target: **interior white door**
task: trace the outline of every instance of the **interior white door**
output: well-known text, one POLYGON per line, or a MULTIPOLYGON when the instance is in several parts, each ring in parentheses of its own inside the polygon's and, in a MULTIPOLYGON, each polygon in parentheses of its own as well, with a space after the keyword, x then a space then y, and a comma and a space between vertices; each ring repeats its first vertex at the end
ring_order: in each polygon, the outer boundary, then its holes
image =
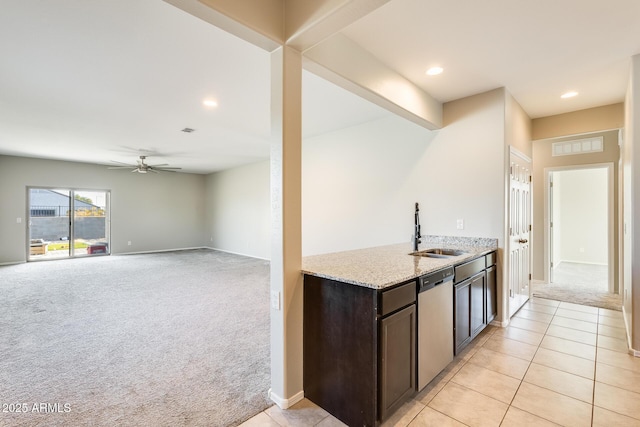
POLYGON ((530 297, 530 254, 531 214, 531 160, 526 156, 512 149, 510 154, 509 215, 508 261, 509 271, 509 317, 515 314, 530 297))

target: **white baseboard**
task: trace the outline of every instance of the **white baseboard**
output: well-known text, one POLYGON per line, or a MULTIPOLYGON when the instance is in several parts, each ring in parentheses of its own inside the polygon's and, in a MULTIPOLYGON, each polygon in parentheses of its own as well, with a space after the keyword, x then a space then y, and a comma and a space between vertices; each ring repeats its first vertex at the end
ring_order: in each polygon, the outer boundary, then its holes
POLYGON ((509 320, 502 321, 496 320, 492 320, 494 321, 490 322, 490 325, 504 328, 508 326, 509 324, 509 320))
POLYGON ((267 258, 259 257, 254 255, 250 255, 238 252, 231 251, 214 247, 208 246, 205 247, 205 248, 217 251, 228 253, 230 254, 243 256, 268 261, 271 259, 267 258))
POLYGON ((114 253, 109 254, 115 256, 123 255, 146 254, 159 253, 170 252, 181 251, 201 249, 211 249, 204 246, 199 247, 176 248, 170 249, 153 250, 145 251, 122 252, 114 253))
POLYGON ((566 263, 570 263, 587 265, 606 266, 609 264, 605 263, 591 262, 576 260, 560 260, 555 266, 554 264, 554 268, 557 267, 564 262, 566 263))
POLYGON ((8 262, 0 263, 0 266, 7 266, 12 265, 23 264, 27 262, 25 261, 14 261, 12 262, 8 262))
POLYGON ((304 391, 300 391, 292 396, 291 398, 286 399, 279 396, 270 389, 269 390, 268 395, 271 400, 275 403, 282 409, 287 409, 304 399, 304 391))
POLYGON ((628 353, 633 356, 636 357, 640 357, 640 350, 636 350, 632 348, 631 343, 631 339, 627 326, 627 314, 625 308, 623 304, 622 309, 623 319, 625 327, 627 346, 628 344, 628 353))

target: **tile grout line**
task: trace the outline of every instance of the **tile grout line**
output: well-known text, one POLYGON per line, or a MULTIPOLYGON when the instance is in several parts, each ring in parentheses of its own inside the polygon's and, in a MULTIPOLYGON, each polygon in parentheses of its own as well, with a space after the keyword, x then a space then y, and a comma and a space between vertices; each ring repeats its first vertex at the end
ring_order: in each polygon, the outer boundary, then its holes
MULTIPOLYGON (((432 407, 428 404, 435 399, 438 395, 453 379, 470 361, 473 357, 489 340, 495 333, 496 329, 494 329, 488 336, 486 340, 474 350, 472 354, 470 354, 468 359, 462 359, 463 363, 452 375, 438 391, 430 400, 420 412, 411 420, 409 424, 418 417, 421 412, 427 407, 432 410, 437 412, 462 424, 466 426, 469 425, 460 420, 442 412, 432 407)), ((463 387, 472 391, 476 391, 458 383, 453 383, 459 386, 463 387)), ((486 396, 490 398, 490 396, 486 396)))
MULTIPOLYGON (((501 421, 500 426, 503 423, 509 411, 513 405, 514 400, 518 393, 530 368, 533 361, 540 348, 542 341, 546 335, 546 331, 547 331, 551 323, 549 323, 543 334, 542 338, 538 344, 536 350, 525 371, 515 392, 501 421)), ((514 407, 522 411, 529 413, 530 412, 526 411, 516 407, 514 407)), ((538 415, 532 414, 530 414, 536 416, 538 415)), ((534 332, 533 330, 529 332, 534 332)), ((510 325, 506 326, 509 327, 510 325)), ((557 307, 556 310, 557 312, 557 307)))
MULTIPOLYGON (((513 407, 519 410, 557 425, 555 421, 545 418, 538 414, 534 414, 528 411, 513 406, 513 402, 516 396, 522 385, 525 381, 524 380, 532 364, 534 359, 541 347, 542 342, 547 335, 547 331, 551 325, 551 320, 547 326, 543 334, 543 338, 537 346, 536 352, 534 354, 522 378, 518 387, 515 392, 506 412, 500 424, 501 425, 503 423, 507 413, 511 407, 513 407)), ((554 312, 552 316, 552 321, 555 316, 559 306, 556 306, 554 312)), ((536 332, 534 331, 528 331, 531 332, 536 332)), ((554 390, 546 389, 552 391, 554 390)))

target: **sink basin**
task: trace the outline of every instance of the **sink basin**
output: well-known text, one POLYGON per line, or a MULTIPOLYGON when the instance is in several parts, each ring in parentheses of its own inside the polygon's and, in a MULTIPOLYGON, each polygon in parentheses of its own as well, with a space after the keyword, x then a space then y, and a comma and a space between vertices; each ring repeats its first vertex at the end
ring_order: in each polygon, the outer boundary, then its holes
POLYGON ((428 249, 421 251, 411 253, 411 255, 418 256, 430 257, 435 258, 445 258, 459 256, 464 255, 467 253, 462 251, 453 249, 434 248, 432 249, 428 249))

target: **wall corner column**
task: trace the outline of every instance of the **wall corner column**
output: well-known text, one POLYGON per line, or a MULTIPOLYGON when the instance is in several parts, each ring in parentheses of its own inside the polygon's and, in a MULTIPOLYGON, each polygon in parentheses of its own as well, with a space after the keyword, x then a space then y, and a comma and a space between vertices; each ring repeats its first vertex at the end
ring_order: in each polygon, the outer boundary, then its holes
POLYGON ((270 172, 272 237, 270 290, 271 294, 270 326, 271 336, 271 383, 270 398, 284 410, 303 398, 303 348, 302 344, 303 292, 301 269, 302 259, 301 203, 301 152, 302 138, 301 134, 302 58, 301 53, 285 45, 271 53, 271 107, 272 131, 270 172))

